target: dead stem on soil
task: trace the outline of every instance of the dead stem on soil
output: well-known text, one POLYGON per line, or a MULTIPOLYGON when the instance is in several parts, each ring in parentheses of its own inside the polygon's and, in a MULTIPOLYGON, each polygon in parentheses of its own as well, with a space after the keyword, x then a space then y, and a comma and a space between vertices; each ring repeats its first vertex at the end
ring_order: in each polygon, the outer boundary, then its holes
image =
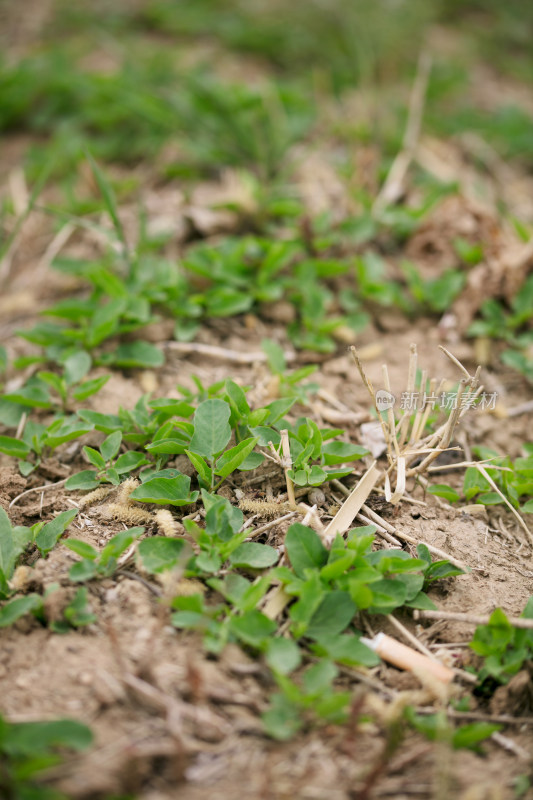
MULTIPOLYGON (((162 344, 166 349, 183 355, 193 355, 198 354, 215 359, 239 364, 248 365, 256 363, 267 363, 267 355, 263 352, 241 352, 222 347, 195 342, 183 342, 169 341, 162 344)), ((286 351, 283 356, 288 364, 296 360, 296 353, 293 351, 286 351)))
POLYGON ((16 505, 20 499, 34 492, 41 491, 47 491, 51 489, 57 488, 65 484, 68 479, 69 478, 65 478, 55 483, 42 485, 41 486, 33 487, 24 491, 15 497, 10 503, 8 507, 9 509, 16 505))
MULTIPOLYGON (((415 620, 431 619, 457 621, 464 622, 476 625, 488 625, 491 618, 487 615, 478 615, 459 612, 449 611, 429 610, 425 611, 421 610, 414 610, 413 615, 415 620)), ((520 629, 533 630, 533 619, 524 618, 508 617, 509 623, 513 626, 520 629)))

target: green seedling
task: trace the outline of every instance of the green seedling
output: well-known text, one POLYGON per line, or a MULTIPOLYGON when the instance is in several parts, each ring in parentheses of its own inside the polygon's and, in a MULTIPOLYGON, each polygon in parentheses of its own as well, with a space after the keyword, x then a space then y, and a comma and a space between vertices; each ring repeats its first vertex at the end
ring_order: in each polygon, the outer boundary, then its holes
POLYGON ((56 633, 66 633, 70 630, 87 626, 97 621, 96 615, 92 613, 88 598, 88 592, 86 587, 79 587, 70 603, 63 609, 63 620, 52 621, 49 626, 52 631, 56 633))
POLYGON ((478 753, 483 753, 480 744, 494 733, 500 730, 502 726, 494 723, 478 722, 455 727, 448 721, 444 712, 425 715, 417 714, 412 707, 407 707, 405 711, 405 718, 415 729, 432 741, 448 742, 454 750, 461 749, 468 749, 478 753))
POLYGON ((364 447, 341 441, 335 438, 344 431, 337 429, 324 429, 320 430, 311 418, 299 419, 292 427, 288 425, 292 463, 292 468, 288 472, 289 476, 297 486, 313 485, 317 486, 329 480, 338 479, 352 473, 354 468, 348 467, 327 468, 358 460, 369 453, 364 447))
POLYGON ((116 570, 118 559, 144 532, 144 527, 137 527, 122 531, 111 538, 100 553, 85 541, 74 539, 66 539, 63 544, 82 558, 69 569, 69 576, 72 581, 83 582, 98 578, 103 578, 112 576, 116 570))
POLYGON ((522 373, 528 381, 533 382, 533 361, 530 354, 533 337, 529 324, 533 316, 533 276, 529 276, 515 296, 510 301, 510 311, 500 302, 493 298, 486 301, 481 308, 481 319, 475 320, 467 331, 470 336, 491 338, 501 340, 511 345, 512 349, 503 351, 500 359, 507 365, 522 373))
POLYGON ((129 450, 117 456, 122 443, 122 431, 114 431, 103 441, 98 450, 86 446, 82 449, 88 461, 97 469, 95 470, 85 470, 70 476, 65 485, 66 490, 91 490, 104 483, 119 484, 123 476, 149 463, 148 459, 141 453, 129 450))
POLYGON ((10 595, 9 582, 13 575, 19 557, 26 549, 30 543, 35 543, 43 558, 51 551, 60 537, 77 514, 77 508, 59 514, 51 521, 47 523, 41 522, 37 523, 30 528, 21 526, 12 527, 9 518, 4 510, 0 506, 0 599, 6 598, 10 595))
POLYGON ((38 722, 11 723, 0 716, 0 795, 11 800, 30 800, 38 798, 42 800, 66 800, 66 796, 56 790, 39 783, 39 773, 59 764, 61 760, 58 749, 67 749, 78 751, 86 750, 92 743, 92 734, 89 728, 77 721, 66 719, 38 722))
POLYGON ((282 348, 278 343, 270 339, 265 339, 261 341, 261 346, 267 357, 270 370, 279 382, 279 396, 285 398, 290 398, 294 397, 298 403, 304 404, 308 403, 309 395, 316 392, 319 387, 317 383, 309 383, 303 384, 302 382, 316 371, 316 365, 307 365, 291 372, 287 368, 285 356, 282 348))
POLYGON ((463 483, 463 494, 467 500, 472 500, 485 505, 504 504, 503 496, 516 508, 526 513, 531 513, 533 506, 531 498, 533 494, 533 445, 527 444, 523 446, 528 454, 524 457, 518 458, 513 461, 508 457, 499 457, 497 453, 491 449, 482 447, 474 448, 475 455, 482 459, 490 459, 490 465, 484 465, 484 469, 501 493, 496 491, 483 474, 475 467, 468 467, 465 472, 463 483))
POLYGON ((211 575, 218 572, 224 563, 229 560, 230 565, 258 569, 270 566, 280 557, 275 549, 258 543, 243 543, 247 536, 246 532, 241 530, 243 523, 243 513, 224 498, 209 493, 202 488, 202 498, 206 511, 205 528, 200 528, 197 523, 190 520, 185 521, 186 530, 195 540, 201 552, 191 560, 188 570, 191 575, 211 575))
POLYGON ((352 699, 352 693, 348 691, 335 691, 333 684, 339 670, 334 663, 325 658, 306 668, 301 675, 298 683, 289 679, 284 673, 274 672, 280 691, 270 695, 270 708, 261 715, 266 733, 277 740, 289 740, 313 717, 324 723, 341 724, 347 720, 352 699))
MULTIPOLYGON (((483 657, 484 661, 478 676, 481 685, 490 688, 490 684, 495 681, 500 684, 505 684, 521 669, 524 663, 533 657, 533 630, 515 628, 502 610, 498 608, 492 613, 488 624, 477 627, 470 645, 474 652, 483 657)), ((527 603, 521 616, 526 619, 533 619, 533 596, 527 603)))

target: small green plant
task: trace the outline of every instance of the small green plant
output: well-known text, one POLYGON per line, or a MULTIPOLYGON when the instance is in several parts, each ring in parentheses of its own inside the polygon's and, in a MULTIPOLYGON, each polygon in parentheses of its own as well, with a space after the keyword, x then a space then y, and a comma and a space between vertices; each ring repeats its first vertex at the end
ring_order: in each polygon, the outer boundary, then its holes
MULTIPOLYGON (((533 493, 533 444, 525 444, 524 448, 527 454, 525 457, 518 458, 513 461, 508 457, 501 457, 493 450, 483 447, 474 448, 473 452, 481 459, 490 459, 492 464, 484 466, 484 470, 501 492, 513 506, 523 512, 530 513, 533 508, 533 502, 530 498, 533 493)), ((475 498, 476 502, 486 505, 500 504, 504 502, 500 493, 496 492, 484 475, 475 467, 468 467, 465 472, 463 483, 463 494, 468 501, 475 498)))
POLYGON ((444 712, 425 715, 418 714, 409 706, 405 711, 405 716, 408 722, 418 731, 432 741, 448 742, 453 749, 468 749, 478 753, 483 753, 480 744, 494 733, 501 730, 501 725, 485 722, 477 722, 455 727, 448 721, 444 712))
POLYGON ((531 348, 533 344, 533 334, 530 323, 533 318, 533 276, 529 276, 510 302, 510 308, 506 308, 502 303, 493 298, 486 300, 481 308, 481 319, 475 320, 471 325, 468 331, 469 336, 481 337, 482 336, 504 341, 513 348, 501 352, 501 359, 504 363, 522 373, 528 381, 533 382, 533 360, 531 356, 531 348))
POLYGON ((19 557, 31 543, 35 543, 43 558, 51 551, 60 537, 77 514, 77 509, 73 509, 59 513, 50 523, 39 522, 31 527, 17 526, 13 527, 6 512, 0 506, 0 599, 6 599, 11 593, 8 582, 12 577, 19 557))
POLYGON ((352 467, 327 469, 325 468, 357 460, 368 454, 366 448, 346 442, 336 440, 335 437, 344 432, 339 429, 326 429, 320 430, 314 421, 309 418, 305 418, 288 427, 292 461, 292 468, 288 472, 290 478, 299 486, 311 485, 318 486, 329 480, 341 478, 353 472, 352 467))
POLYGON ((66 796, 51 788, 39 784, 39 774, 61 762, 61 752, 66 750, 83 751, 92 744, 92 733, 88 727, 74 720, 66 719, 38 722, 11 723, 0 716, 0 794, 7 800, 66 800, 66 796))
POLYGON ((88 592, 86 587, 79 587, 70 603, 64 608, 62 613, 63 619, 51 621, 49 626, 52 631, 56 633, 66 633, 70 630, 87 626, 97 621, 97 617, 91 610, 88 598, 88 592))
POLYGON ((142 453, 129 450, 117 457, 122 441, 122 431, 114 431, 101 443, 99 450, 86 446, 82 449, 86 457, 97 470, 85 470, 70 477, 65 484, 66 489, 76 489, 91 490, 104 483, 119 484, 122 476, 131 472, 150 462, 142 453))
POLYGON ((69 571, 69 576, 72 581, 83 582, 98 578, 110 577, 116 570, 119 557, 129 548, 144 531, 144 527, 137 527, 122 531, 111 538, 100 553, 87 542, 76 539, 66 539, 63 544, 82 558, 72 566, 69 571))
MULTIPOLYGON (((492 613, 488 624, 477 627, 470 645, 474 652, 483 657, 483 665, 478 674, 481 685, 492 682, 505 683, 520 670, 525 662, 533 658, 533 630, 516 628, 511 624, 502 610, 498 608, 492 613)), ((533 619, 533 596, 527 603, 521 616, 526 619, 533 619)))

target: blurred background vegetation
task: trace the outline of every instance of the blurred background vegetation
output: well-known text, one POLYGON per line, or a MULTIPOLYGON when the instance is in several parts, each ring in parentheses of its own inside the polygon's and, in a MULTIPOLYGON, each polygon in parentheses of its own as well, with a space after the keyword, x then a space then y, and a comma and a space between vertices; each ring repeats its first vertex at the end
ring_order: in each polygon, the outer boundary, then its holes
POLYGON ((30 133, 34 138, 28 148, 30 178, 37 175, 44 161, 56 156, 56 171, 65 177, 89 147, 98 159, 129 164, 155 157, 165 143, 172 142, 176 151, 174 159, 166 159, 165 174, 196 177, 230 164, 254 168, 265 178, 279 171, 285 149, 308 134, 324 97, 339 105, 355 88, 380 97, 368 102, 372 112, 346 119, 346 133, 377 143, 386 155, 394 152, 400 141, 408 93, 421 49, 433 52, 434 64, 429 88, 426 124, 431 131, 448 135, 464 130, 477 131, 504 156, 532 158, 531 114, 511 99, 496 111, 480 99, 475 84, 485 78, 478 68, 485 62, 494 72, 525 81, 533 81, 533 5, 515 0, 503 3, 498 0, 292 0, 135 0, 108 2, 31 2, 22 6, 7 0, 0 3, 0 131, 4 134, 30 133))

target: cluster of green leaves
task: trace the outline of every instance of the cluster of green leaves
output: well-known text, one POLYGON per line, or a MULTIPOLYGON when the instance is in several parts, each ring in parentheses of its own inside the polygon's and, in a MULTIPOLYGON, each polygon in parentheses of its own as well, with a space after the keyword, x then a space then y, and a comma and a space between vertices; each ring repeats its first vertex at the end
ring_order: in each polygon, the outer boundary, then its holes
POLYGON ((533 276, 529 276, 520 289, 510 302, 510 307, 506 308, 503 303, 492 298, 485 301, 481 308, 481 319, 475 320, 471 325, 468 332, 470 336, 493 338, 504 342, 513 348, 502 351, 500 358, 504 363, 522 373, 533 384, 533 360, 530 353, 533 342, 533 330, 531 330, 531 321, 533 317, 533 276))
POLYGON ((81 560, 72 565, 69 571, 69 576, 72 581, 79 582, 84 582, 97 577, 101 578, 110 577, 115 572, 120 555, 131 546, 144 531, 144 526, 121 531, 109 540, 100 553, 88 543, 82 540, 70 538, 65 540, 62 544, 81 557, 81 560))
MULTIPOLYGON (((485 465, 485 470, 511 504, 522 512, 533 513, 533 447, 532 443, 525 443, 523 447, 527 455, 513 460, 508 457, 499 457, 497 453, 489 448, 479 447, 474 449, 474 453, 481 459, 491 458, 491 466, 485 465)), ((474 467, 468 467, 465 472, 463 484, 463 493, 467 501, 475 498, 477 502, 487 505, 503 503, 502 497, 495 491, 481 473, 474 467)))
MULTIPOLYGON (((431 563, 429 552, 421 546, 418 559, 412 558, 402 551, 372 551, 374 526, 352 530, 345 541, 339 535, 328 552, 314 531, 298 523, 291 525, 285 537, 285 551, 291 566, 275 566, 280 556, 275 548, 255 542, 246 542, 242 513, 226 500, 203 492, 203 498, 207 511, 204 529, 189 520, 185 522, 187 530, 195 539, 200 551, 185 564, 185 575, 202 579, 224 599, 220 604, 208 603, 202 594, 176 597, 171 605, 176 609, 171 619, 176 627, 202 629, 206 649, 218 653, 230 640, 264 654, 279 687, 265 718, 267 729, 274 737, 287 738, 302 726, 312 709, 322 719, 340 721, 346 717, 350 694, 334 692, 333 682, 338 673, 335 663, 371 666, 379 662, 375 653, 360 641, 360 633, 351 626, 359 610, 388 614, 400 607, 435 608, 422 589, 436 579, 462 573, 445 561, 431 563), (273 584, 280 586, 291 600, 288 631, 280 638, 276 636, 277 624, 256 608, 273 584), (302 663, 304 657, 316 661, 295 681, 289 677, 302 663), (250 581, 243 572, 258 576, 250 581)), ((165 567, 157 557, 154 562, 159 570, 165 567)), ((180 554, 174 553, 172 565, 180 554)))
POLYGON ((39 773, 61 762, 61 752, 66 750, 83 751, 92 744, 92 733, 88 727, 74 720, 66 719, 38 722, 11 723, 0 717, 0 794, 9 800, 67 800, 63 794, 38 782, 39 773))
POLYGON ((298 91, 287 82, 266 82, 259 87, 216 80, 202 70, 180 69, 170 49, 150 47, 145 43, 139 56, 129 52, 113 72, 103 74, 85 69, 80 63, 80 54, 67 47, 54 47, 11 64, 0 64, 0 89, 3 100, 0 110, 0 131, 28 130, 49 139, 49 146, 35 148, 30 157, 34 168, 52 157, 57 157, 56 174, 65 175, 83 159, 85 147, 90 146, 97 156, 107 161, 131 163, 140 158, 153 157, 167 140, 178 142, 185 155, 175 169, 182 175, 193 174, 226 165, 253 166, 268 178, 278 170, 289 146, 305 136, 313 117, 313 106, 307 91, 300 86, 298 91), (124 147, 123 130, 129 130, 128 146, 124 147))
MULTIPOLYGON (((477 447, 473 449, 474 454, 481 459, 490 459, 490 465, 484 464, 484 469, 509 502, 523 513, 533 513, 533 443, 524 443, 523 448, 527 455, 512 460, 508 457, 502 457, 489 448, 477 447)), ((474 500, 478 503, 489 505, 503 504, 504 500, 500 494, 493 489, 489 482, 479 471, 476 467, 467 467, 463 480, 463 496, 466 501, 474 500)), ((428 491, 451 502, 457 502, 462 498, 457 490, 446 484, 437 484, 429 487, 428 491)))
POLYGON ((414 728, 431 740, 449 743, 453 749, 465 748, 478 753, 483 753, 479 744, 493 733, 501 730, 501 725, 485 722, 476 722, 457 727, 453 726, 447 719, 445 712, 438 712, 434 714, 422 715, 415 712, 412 708, 408 707, 405 712, 406 719, 414 728))
MULTIPOLYGON (((483 665, 478 674, 480 683, 487 685, 495 682, 504 684, 523 667, 524 663, 533 659, 533 630, 515 628, 501 609, 497 608, 491 615, 487 625, 478 626, 470 645, 474 652, 483 657, 483 665)), ((527 603, 521 616, 526 619, 533 620, 533 596, 527 603)))
POLYGON ((79 510, 75 509, 62 512, 49 522, 38 522, 31 527, 19 526, 12 527, 6 512, 0 506, 0 600, 9 597, 10 593, 8 582, 12 577, 19 557, 30 544, 34 544, 44 558, 51 551, 65 530, 77 514, 79 510))

